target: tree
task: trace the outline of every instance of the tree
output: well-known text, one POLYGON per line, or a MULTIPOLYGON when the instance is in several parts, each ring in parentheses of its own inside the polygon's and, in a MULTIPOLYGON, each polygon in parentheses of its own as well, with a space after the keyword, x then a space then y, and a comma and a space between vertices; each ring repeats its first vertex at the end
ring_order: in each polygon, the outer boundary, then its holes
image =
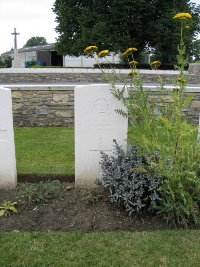
POLYGON ((0 56, 0 68, 8 68, 12 67, 12 58, 9 56, 0 56))
POLYGON ((146 43, 145 36, 143 31, 146 18, 151 15, 151 7, 146 0, 107 0, 101 1, 85 0, 71 0, 67 1, 61 0, 56 0, 54 7, 54 11, 57 15, 56 20, 58 23, 56 30, 60 34, 57 47, 60 52, 71 55, 77 55, 81 54, 85 46, 92 44, 96 45, 100 48, 107 48, 114 51, 124 50, 129 46, 137 46, 141 52, 146 43))
POLYGON ((0 57, 0 68, 6 67, 4 65, 4 62, 1 56, 0 57))
POLYGON ((8 68, 12 67, 12 58, 10 56, 6 56, 2 59, 4 59, 4 64, 6 68, 8 68))
POLYGON ((160 57, 162 56, 166 63, 174 60, 177 48, 178 32, 178 28, 172 19, 176 12, 185 11, 191 12, 194 16, 193 24, 188 34, 188 41, 194 33, 199 30, 199 15, 194 5, 190 4, 188 0, 101 0, 56 0, 53 9, 56 15, 56 20, 58 24, 56 30, 59 34, 57 48, 60 53, 77 56, 81 54, 84 48, 89 45, 95 45, 102 49, 108 49, 116 52, 125 50, 128 47, 138 47, 138 54, 146 47, 152 47, 160 57), (165 54, 169 50, 170 56, 166 57, 165 54))
POLYGON ((200 39, 197 39, 193 40, 193 42, 191 54, 191 61, 194 62, 200 62, 200 39))
POLYGON ((155 1, 155 9, 156 19, 154 22, 153 20, 149 22, 149 33, 147 37, 151 46, 155 49, 154 52, 162 62, 172 64, 176 63, 177 45, 180 39, 180 21, 175 20, 171 19, 175 14, 181 11, 188 12, 192 14, 192 19, 185 22, 185 26, 189 26, 189 29, 184 29, 184 40, 186 47, 186 53, 189 59, 191 54, 192 44, 193 37, 199 33, 200 29, 200 24, 199 26, 200 18, 199 16, 200 12, 200 5, 196 6, 188 0, 169 0, 167 1, 155 1))
POLYGON ((46 39, 45 37, 33 36, 35 37, 31 37, 26 43, 23 47, 29 47, 41 45, 46 45, 47 43, 46 39))

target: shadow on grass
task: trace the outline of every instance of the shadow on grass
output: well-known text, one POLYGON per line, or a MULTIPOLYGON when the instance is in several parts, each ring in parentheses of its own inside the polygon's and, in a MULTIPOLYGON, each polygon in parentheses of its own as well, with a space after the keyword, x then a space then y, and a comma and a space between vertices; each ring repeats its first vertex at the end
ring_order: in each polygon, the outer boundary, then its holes
POLYGON ((19 182, 23 182, 36 183, 42 181, 55 180, 59 180, 61 182, 66 182, 71 183, 75 182, 75 175, 73 174, 32 174, 20 174, 20 172, 17 176, 18 183, 19 182))

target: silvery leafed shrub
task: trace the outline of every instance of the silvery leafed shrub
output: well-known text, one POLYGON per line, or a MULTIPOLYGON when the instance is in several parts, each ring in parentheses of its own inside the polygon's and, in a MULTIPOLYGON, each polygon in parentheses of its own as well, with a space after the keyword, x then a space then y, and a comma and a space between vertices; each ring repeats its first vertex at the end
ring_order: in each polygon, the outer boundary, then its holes
POLYGON ((154 166, 159 160, 159 154, 155 151, 152 156, 147 156, 139 154, 135 145, 129 146, 126 153, 117 143, 116 140, 113 140, 115 149, 114 156, 109 156, 103 152, 101 152, 101 159, 102 179, 100 183, 106 188, 108 189, 111 202, 116 204, 120 207, 125 208, 129 215, 131 215, 136 212, 139 212, 145 210, 153 211, 155 205, 159 202, 160 198, 158 189, 163 182, 163 178, 155 176, 153 164, 154 166))

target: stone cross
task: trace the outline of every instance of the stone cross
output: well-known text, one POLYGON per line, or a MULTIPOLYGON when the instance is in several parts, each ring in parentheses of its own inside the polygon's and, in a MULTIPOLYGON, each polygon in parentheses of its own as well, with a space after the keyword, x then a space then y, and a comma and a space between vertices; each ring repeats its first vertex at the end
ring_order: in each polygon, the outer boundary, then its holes
POLYGON ((16 167, 15 148, 14 139, 13 122, 12 105, 11 90, 9 89, 0 87, 0 188, 13 188, 16 186, 17 180, 16 167))
POLYGON ((122 103, 114 98, 111 92, 109 84, 94 84, 92 85, 77 86, 74 91, 75 91, 75 183, 76 187, 95 187, 97 179, 101 178, 101 168, 100 164, 101 156, 101 150, 110 156, 113 152, 114 148, 113 138, 126 150, 128 122, 128 119, 121 116, 114 110, 119 109, 126 111, 122 103))
POLYGON ((17 35, 21 34, 19 33, 17 33, 16 28, 14 28, 14 32, 10 34, 13 35, 14 35, 14 56, 16 57, 18 54, 17 41, 17 35))

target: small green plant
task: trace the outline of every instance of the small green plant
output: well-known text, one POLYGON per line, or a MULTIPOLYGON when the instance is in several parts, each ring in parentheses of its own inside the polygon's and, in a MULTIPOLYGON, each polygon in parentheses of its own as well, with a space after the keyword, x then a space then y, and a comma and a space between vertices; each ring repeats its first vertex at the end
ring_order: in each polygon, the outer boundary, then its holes
POLYGON ((102 193, 100 189, 101 188, 92 188, 84 190, 84 195, 82 199, 84 201, 89 204, 96 204, 102 197, 102 193))
POLYGON ((29 68, 34 66, 37 65, 37 61, 33 59, 30 60, 32 61, 27 61, 26 63, 26 67, 29 68))
POLYGON ((41 182, 37 184, 29 183, 19 184, 17 198, 18 198, 20 202, 27 202, 29 205, 33 203, 37 203, 44 202, 50 199, 57 197, 59 194, 61 189, 61 185, 59 181, 55 180, 51 181, 49 180, 46 182, 41 181, 41 182))
POLYGON ((3 216, 10 216, 12 212, 16 213, 17 212, 17 208, 16 210, 15 205, 18 203, 16 202, 9 201, 5 201, 1 204, 0 209, 0 217, 3 216))
POLYGON ((160 159, 159 154, 155 152, 148 156, 139 154, 136 146, 132 145, 128 147, 127 152, 125 152, 117 143, 114 139, 115 151, 115 156, 109 156, 102 152, 101 162, 102 178, 100 182, 108 191, 111 202, 115 204, 119 207, 123 207, 130 216, 137 211, 137 213, 146 210, 151 211, 155 211, 155 205, 161 200, 160 197, 159 189, 163 182, 163 178, 156 176, 154 170, 160 159))

